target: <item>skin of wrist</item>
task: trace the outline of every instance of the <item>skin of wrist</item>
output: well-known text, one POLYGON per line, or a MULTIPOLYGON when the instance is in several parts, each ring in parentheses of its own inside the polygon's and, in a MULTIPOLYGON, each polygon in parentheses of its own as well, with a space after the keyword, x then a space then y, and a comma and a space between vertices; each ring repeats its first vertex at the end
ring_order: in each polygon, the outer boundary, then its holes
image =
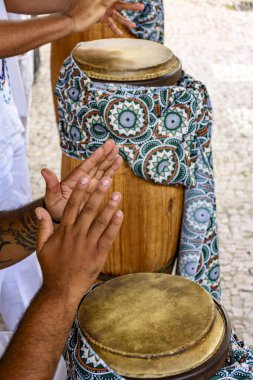
POLYGON ((39 294, 46 296, 47 298, 56 299, 57 299, 57 302, 63 303, 63 304, 72 308, 76 311, 83 297, 90 288, 93 285, 89 283, 89 284, 85 286, 82 283, 82 290, 76 289, 71 289, 71 287, 61 288, 59 288, 55 286, 48 286, 48 285, 44 283, 39 291, 39 294))
POLYGON ((75 23, 72 16, 68 12, 65 12, 61 13, 61 16, 64 21, 65 22, 68 33, 66 34, 71 34, 76 32, 75 23))

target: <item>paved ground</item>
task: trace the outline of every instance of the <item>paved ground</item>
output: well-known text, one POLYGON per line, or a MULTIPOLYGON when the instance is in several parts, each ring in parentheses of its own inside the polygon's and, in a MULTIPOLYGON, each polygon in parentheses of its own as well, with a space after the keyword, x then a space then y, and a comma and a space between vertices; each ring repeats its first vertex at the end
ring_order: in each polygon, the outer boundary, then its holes
MULTIPOLYGON (((252 90, 253 80, 253 49, 252 38, 253 12, 236 12, 224 7, 230 1, 178 0, 165 0, 166 20, 166 44, 181 58, 185 70, 205 82, 211 94, 215 113, 215 130, 213 142, 217 191, 218 213, 223 285, 223 301, 228 310, 237 332, 253 346, 253 150, 253 94, 252 90)), ((42 167, 47 166, 59 173, 60 163, 60 152, 52 104, 49 70, 49 46, 42 48, 42 66, 34 88, 30 127, 30 145, 29 152, 33 193, 34 199, 43 194, 43 182, 40 177, 39 172, 42 167)))
POLYGON ((176 0, 166 2, 166 44, 171 47, 182 60, 185 70, 194 75, 205 82, 210 92, 214 108, 215 128, 213 143, 217 193, 219 232, 222 267, 223 289, 223 301, 229 312, 238 333, 253 346, 253 150, 253 94, 252 90, 253 80, 253 49, 252 36, 253 12, 238 12, 227 9, 222 5, 230 1, 176 0))

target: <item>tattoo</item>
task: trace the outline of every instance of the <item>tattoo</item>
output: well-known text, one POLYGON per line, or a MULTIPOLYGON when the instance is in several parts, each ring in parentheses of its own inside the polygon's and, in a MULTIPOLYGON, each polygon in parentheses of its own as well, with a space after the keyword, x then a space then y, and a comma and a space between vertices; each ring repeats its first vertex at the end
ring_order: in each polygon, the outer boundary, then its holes
POLYGON ((36 216, 34 212, 35 208, 42 205, 42 200, 34 202, 31 204, 17 210, 8 211, 4 212, 0 212, 0 269, 17 262, 25 257, 35 251, 38 224, 36 216))
POLYGON ((32 253, 35 249, 36 240, 37 236, 37 219, 33 211, 28 211, 27 215, 19 217, 19 228, 11 223, 9 228, 9 232, 13 237, 16 245, 22 246, 27 253, 32 253))
POLYGON ((8 240, 5 240, 5 236, 7 232, 8 231, 4 230, 1 226, 0 229, 0 251, 2 250, 5 245, 11 244, 12 243, 8 240))

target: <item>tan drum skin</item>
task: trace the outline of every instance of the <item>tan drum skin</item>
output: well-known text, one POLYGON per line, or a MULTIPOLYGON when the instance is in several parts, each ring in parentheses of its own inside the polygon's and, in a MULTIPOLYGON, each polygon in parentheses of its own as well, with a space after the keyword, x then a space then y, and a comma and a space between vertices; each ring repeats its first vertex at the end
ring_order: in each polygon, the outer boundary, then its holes
MULTIPOLYGON (((117 37, 113 31, 109 27, 104 24, 100 22, 94 25, 86 30, 82 33, 76 33, 66 37, 60 39, 56 41, 51 44, 51 81, 52 85, 53 93, 57 82, 60 70, 62 66, 64 60, 66 59, 77 44, 83 41, 90 41, 105 38, 115 38, 117 37)), ((122 32, 123 32, 123 36, 119 36, 122 38, 134 38, 134 36, 125 28, 119 25, 117 25, 122 32)), ((57 102, 54 96, 55 109, 57 110, 57 102)))
POLYGON ((169 379, 208 379, 220 368, 225 365, 230 339, 231 329, 230 322, 224 309, 200 286, 181 277, 163 274, 145 273, 140 273, 119 277, 107 282, 93 290, 84 300, 79 307, 78 316, 79 334, 83 335, 98 355, 114 370, 119 374, 128 378, 154 379, 158 378, 169 379))
MULTIPOLYGON (((102 274, 106 276, 116 276, 130 273, 143 272, 164 272, 171 273, 174 261, 177 254, 181 229, 181 224, 183 211, 184 189, 178 186, 159 186, 148 182, 135 176, 130 168, 125 163, 114 178, 113 185, 113 191, 118 191, 122 193, 123 198, 122 209, 124 213, 124 222, 118 237, 111 250, 104 268, 102 274)), ((110 29, 100 23, 81 34, 75 35, 59 40, 52 44, 51 60, 52 74, 52 85, 55 86, 59 71, 63 61, 70 53, 76 44, 81 41, 87 41, 97 39, 115 37, 110 29)), ((75 167, 81 163, 78 159, 70 158, 63 154, 62 157, 62 163, 61 175, 64 179, 75 167)), ((130 33, 125 30, 123 36, 127 38, 132 37, 130 33)))

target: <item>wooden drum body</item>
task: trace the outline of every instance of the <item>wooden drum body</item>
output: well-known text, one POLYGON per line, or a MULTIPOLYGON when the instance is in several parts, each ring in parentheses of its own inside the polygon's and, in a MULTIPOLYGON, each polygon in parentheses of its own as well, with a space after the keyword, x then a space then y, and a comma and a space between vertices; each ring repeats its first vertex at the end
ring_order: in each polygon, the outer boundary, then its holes
MULTIPOLYGON (((184 189, 180 186, 161 186, 137 177, 125 162, 114 178, 113 183, 113 191, 118 191, 122 193, 123 199, 122 209, 125 216, 124 222, 118 237, 110 253, 102 274, 108 277, 140 272, 162 272, 171 273, 175 257, 178 250, 183 209, 184 189)), ((149 41, 108 39, 79 44, 73 53, 73 57, 81 71, 82 69, 95 82, 126 83, 137 86, 141 85, 150 86, 160 86, 161 81, 164 85, 176 84, 181 75, 181 63, 170 50, 163 46, 149 41), (151 59, 147 63, 150 48, 154 50, 151 59)), ((80 161, 63 155, 62 164, 62 179, 66 176, 80 161)))
MULTIPOLYGON (((158 186, 148 182, 134 175, 125 161, 113 181, 112 190, 121 192, 123 197, 121 210, 122 209, 124 213, 124 222, 117 238, 110 252, 102 274, 109 276, 116 276, 130 273, 143 272, 164 272, 171 273, 172 268, 177 250, 180 233, 183 208, 184 191, 183 187, 168 186, 158 186)), ((63 177, 78 164, 80 164, 80 160, 70 159, 64 155, 63 158, 63 177)))

